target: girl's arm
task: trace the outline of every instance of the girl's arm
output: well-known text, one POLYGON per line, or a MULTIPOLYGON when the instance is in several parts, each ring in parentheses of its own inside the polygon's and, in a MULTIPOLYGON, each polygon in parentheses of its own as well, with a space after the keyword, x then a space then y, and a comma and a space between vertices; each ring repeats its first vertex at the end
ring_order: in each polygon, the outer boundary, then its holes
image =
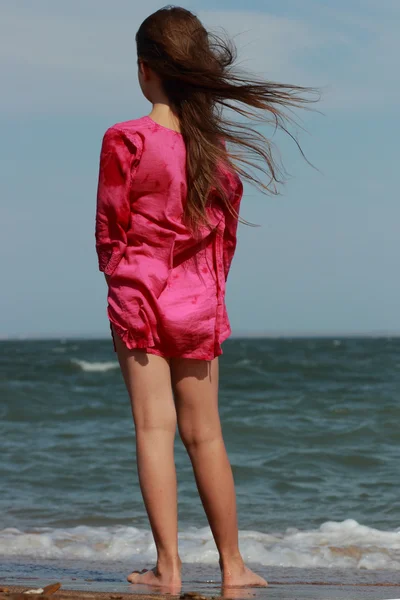
POLYGON ((107 283, 109 283, 108 276, 112 274, 122 257, 127 245, 127 232, 129 228, 131 215, 130 204, 130 196, 132 169, 132 161, 137 159, 137 148, 131 139, 126 137, 124 133, 112 126, 104 134, 101 146, 97 198, 95 230, 96 248, 99 270, 105 273, 107 283))
MULTIPOLYGON (((237 237, 238 219, 236 218, 226 209, 223 251, 223 257, 225 280, 227 280, 231 264, 235 251, 237 243, 237 237)), ((232 197, 230 201, 232 206, 239 215, 240 205, 243 193, 243 184, 240 178, 236 175, 235 179, 236 183, 233 189, 232 197)))

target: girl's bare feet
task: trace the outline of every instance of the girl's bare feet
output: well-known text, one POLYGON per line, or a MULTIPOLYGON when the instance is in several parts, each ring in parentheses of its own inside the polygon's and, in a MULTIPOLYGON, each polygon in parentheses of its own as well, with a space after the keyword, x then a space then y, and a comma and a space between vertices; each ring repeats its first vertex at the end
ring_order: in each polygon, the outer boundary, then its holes
POLYGON ((255 573, 246 566, 241 558, 237 558, 231 561, 225 561, 219 560, 222 576, 222 583, 223 587, 265 587, 268 585, 267 581, 255 573))
POLYGON ((168 588, 171 593, 178 593, 181 587, 181 565, 180 561, 177 565, 165 567, 158 563, 152 570, 142 569, 142 571, 133 571, 127 578, 128 581, 133 584, 140 584, 159 587, 168 588))

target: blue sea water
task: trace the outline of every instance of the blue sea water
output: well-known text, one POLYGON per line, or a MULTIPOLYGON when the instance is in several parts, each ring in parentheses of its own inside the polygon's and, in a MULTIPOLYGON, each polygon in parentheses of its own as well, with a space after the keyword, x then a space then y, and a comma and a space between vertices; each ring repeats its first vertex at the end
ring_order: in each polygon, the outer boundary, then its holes
MULTIPOLYGON (((236 482, 241 550, 247 561, 269 569, 328 569, 362 573, 379 571, 391 576, 400 570, 400 338, 326 338, 234 339, 227 340, 220 361, 220 410, 224 435, 236 482)), ((156 555, 139 489, 135 463, 135 441, 129 402, 111 340, 76 339, 0 341, 0 453, 0 555, 9 577, 22 565, 57 564, 76 561, 90 571, 90 565, 122 561, 149 566, 156 555)), ((181 559, 188 564, 216 566, 217 553, 196 489, 189 459, 178 436, 175 441, 178 478, 181 559)))

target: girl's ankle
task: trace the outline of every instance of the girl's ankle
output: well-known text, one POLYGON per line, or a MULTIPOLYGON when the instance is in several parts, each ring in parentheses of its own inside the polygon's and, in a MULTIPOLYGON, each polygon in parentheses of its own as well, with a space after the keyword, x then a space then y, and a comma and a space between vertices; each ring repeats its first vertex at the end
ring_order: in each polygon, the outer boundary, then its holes
POLYGON ((219 563, 221 570, 225 570, 230 569, 233 567, 237 569, 245 566, 243 559, 239 551, 221 554, 220 553, 219 563))
POLYGON ((157 558, 157 568, 160 570, 166 570, 180 572, 182 564, 182 562, 179 555, 169 555, 159 554, 157 558))

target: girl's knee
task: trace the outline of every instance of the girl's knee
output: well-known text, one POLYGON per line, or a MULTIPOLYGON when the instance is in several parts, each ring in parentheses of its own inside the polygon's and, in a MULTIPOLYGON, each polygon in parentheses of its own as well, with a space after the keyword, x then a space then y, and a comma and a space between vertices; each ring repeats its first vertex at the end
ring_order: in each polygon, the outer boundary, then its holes
POLYGON ((166 432, 175 433, 177 426, 177 420, 176 413, 171 406, 169 410, 164 410, 162 414, 156 412, 152 410, 150 411, 135 411, 134 414, 135 427, 136 431, 140 430, 144 432, 157 430, 166 432))
POLYGON ((210 427, 208 424, 193 426, 193 423, 183 423, 178 421, 179 435, 185 447, 189 450, 197 448, 205 444, 210 444, 219 439, 222 439, 222 433, 220 427, 214 426, 210 427))

